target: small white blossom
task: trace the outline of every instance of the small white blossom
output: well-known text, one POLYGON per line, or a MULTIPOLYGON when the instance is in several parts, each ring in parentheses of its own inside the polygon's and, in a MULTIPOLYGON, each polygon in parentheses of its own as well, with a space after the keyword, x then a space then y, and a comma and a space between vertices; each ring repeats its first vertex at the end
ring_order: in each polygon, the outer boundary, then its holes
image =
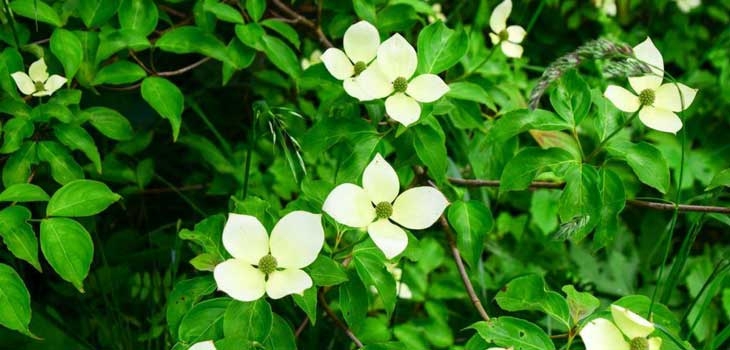
POLYGON ((402 277, 402 269, 397 266, 397 264, 391 263, 386 263, 385 265, 388 272, 392 274, 396 282, 397 296, 402 299, 412 299, 412 292, 407 284, 401 281, 402 277))
POLYGON ((302 58, 301 63, 302 70, 307 70, 310 66, 321 63, 321 58, 322 54, 320 50, 315 49, 315 50, 311 52, 310 56, 307 58, 302 58))
POLYGON ((494 9, 490 17, 490 26, 493 32, 489 34, 493 45, 500 45, 501 49, 506 56, 514 58, 518 58, 522 56, 523 52, 523 48, 520 44, 526 35, 526 31, 521 26, 517 25, 506 26, 506 23, 512 9, 512 4, 511 0, 505 0, 494 9))
POLYGON ((13 73, 11 75, 20 91, 25 95, 40 96, 49 96, 62 87, 67 82, 66 78, 59 75, 53 75, 49 77, 44 59, 40 57, 40 59, 31 64, 29 68, 28 74, 21 71, 13 73))
POLYGON ((359 76, 375 58, 380 44, 380 37, 378 31, 373 25, 366 21, 361 21, 354 24, 347 29, 344 35, 343 42, 344 52, 336 48, 329 48, 320 57, 326 68, 336 79, 343 81, 343 87, 350 96, 363 100, 366 96, 360 89, 357 82, 359 76))
POLYGON ((386 97, 385 106, 387 114, 393 119, 408 127, 420 118, 421 108, 419 102, 424 103, 434 102, 448 92, 449 88, 439 76, 434 74, 423 74, 413 77, 418 64, 417 54, 414 48, 400 34, 395 34, 382 43, 378 49, 376 59, 361 75, 358 82, 362 95, 359 100, 372 100, 386 97))
POLYGON ((608 16, 615 16, 617 12, 617 6, 615 0, 594 0, 594 5, 598 8, 604 13, 608 16))
POLYGON ((209 341, 198 342, 189 347, 188 350, 216 350, 216 348, 213 341, 211 340, 207 340, 209 341))
POLYGON ((437 220, 449 203, 442 193, 436 189, 428 186, 411 188, 399 195, 400 184, 396 172, 381 155, 377 154, 364 171, 362 179, 363 187, 348 183, 339 185, 330 192, 323 205, 323 210, 340 223, 351 227, 366 228, 370 236, 378 248, 383 251, 387 258, 391 259, 404 251, 408 243, 407 234, 403 229, 390 221, 410 229, 424 229, 429 227, 437 220))
POLYGON ((694 100, 697 90, 680 83, 672 83, 662 84, 664 71, 663 59, 660 53, 651 40, 649 37, 633 49, 636 58, 648 64, 652 72, 640 77, 629 77, 629 82, 636 95, 623 87, 613 85, 609 85, 604 93, 605 97, 611 101, 619 110, 626 112, 634 112, 639 111, 639 119, 648 127, 659 131, 675 133, 682 128, 682 120, 674 113, 682 111, 689 107, 694 100))
POLYGON ((687 13, 694 9, 695 8, 701 5, 701 0, 675 0, 678 7, 682 12, 687 13))
POLYGON ((284 216, 274 227, 269 238, 264 227, 256 217, 230 213, 223 232, 222 239, 223 245, 233 258, 218 264, 214 270, 214 276, 219 289, 235 299, 242 301, 251 301, 259 299, 265 294, 275 300, 291 294, 301 294, 313 285, 310 276, 301 269, 311 264, 316 258, 324 244, 324 233, 321 223, 321 215, 302 211, 294 211, 284 216))
POLYGON ((587 323, 580 331, 580 335, 587 350, 629 350, 633 349, 660 350, 662 342, 662 339, 658 337, 647 338, 655 329, 654 324, 633 312, 627 309, 617 305, 611 305, 611 312, 614 323, 604 318, 597 318, 587 323))
POLYGON ((430 23, 434 23, 438 21, 446 22, 447 18, 446 17, 442 12, 442 7, 440 3, 434 3, 436 4, 432 4, 431 9, 433 12, 433 14, 428 15, 428 22, 430 23))

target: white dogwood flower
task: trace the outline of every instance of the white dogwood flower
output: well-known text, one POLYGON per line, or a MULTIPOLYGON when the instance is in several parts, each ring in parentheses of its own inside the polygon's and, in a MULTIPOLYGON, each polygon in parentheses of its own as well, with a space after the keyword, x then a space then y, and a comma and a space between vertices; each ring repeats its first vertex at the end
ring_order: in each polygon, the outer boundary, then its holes
POLYGON ((360 21, 349 27, 344 34, 343 41, 344 52, 336 48, 329 48, 320 56, 320 60, 324 63, 327 70, 337 79, 343 81, 343 89, 351 96, 361 100, 367 100, 367 95, 360 88, 357 83, 358 77, 376 57, 377 51, 380 44, 380 37, 378 31, 373 25, 366 21, 360 21))
POLYGON ((351 227, 365 228, 376 245, 384 253, 387 258, 391 259, 404 251, 408 243, 407 233, 391 221, 410 229, 424 229, 430 227, 439 217, 449 203, 442 193, 436 189, 428 186, 411 188, 399 195, 399 181, 395 171, 379 153, 364 170, 362 181, 362 187, 349 183, 342 184, 334 188, 328 195, 323 205, 323 210, 340 223, 351 227))
POLYGON ((661 347, 662 339, 658 337, 647 338, 655 329, 654 325, 649 321, 629 310, 617 305, 611 305, 611 312, 614 322, 608 320, 603 318, 597 318, 587 323, 580 332, 581 337, 587 350, 659 350, 661 347))
POLYGON ((506 23, 512 9, 512 4, 511 0, 506 0, 495 7, 490 17, 490 26, 492 31, 489 35, 493 44, 500 45, 502 51, 507 57, 520 58, 523 53, 523 48, 520 44, 526 35, 526 31, 521 26, 517 25, 506 26, 506 23))
POLYGON ((49 77, 46 64, 43 58, 40 59, 31 64, 27 75, 25 72, 19 71, 11 74, 19 90, 25 95, 40 96, 49 96, 62 87, 67 81, 65 77, 58 75, 53 75, 49 77))
POLYGON ((213 341, 209 340, 207 341, 198 342, 189 347, 188 350, 216 350, 216 348, 213 341))
POLYGON ((646 127, 665 132, 675 133, 682 128, 682 120, 674 113, 682 111, 689 107, 694 100, 697 90, 680 83, 672 83, 662 84, 664 67, 662 55, 654 45, 649 37, 633 49, 636 58, 648 64, 652 72, 640 77, 629 77, 629 82, 636 95, 623 87, 613 85, 609 85, 604 93, 605 97, 611 101, 619 110, 626 112, 638 112, 639 118, 646 127))
POLYGON ((316 258, 324 244, 324 233, 321 223, 321 215, 302 211, 293 211, 280 219, 273 229, 270 237, 258 219, 250 215, 230 214, 223 231, 222 238, 223 245, 233 258, 218 264, 214 270, 214 276, 219 289, 235 299, 242 301, 255 301, 266 294, 273 299, 278 299, 291 294, 301 294, 314 284, 309 275, 301 269, 311 264, 316 258))
POLYGON ((675 0, 678 8, 684 13, 688 13, 695 8, 701 5, 701 0, 675 0))
POLYGON ((400 34, 394 34, 379 46, 376 59, 361 75, 358 82, 363 94, 362 100, 369 100, 387 97, 385 104, 387 114, 393 119, 406 126, 410 125, 419 119, 421 111, 420 103, 428 103, 436 101, 448 92, 449 88, 439 76, 434 74, 423 74, 413 77, 418 64, 418 58, 415 50, 400 34))

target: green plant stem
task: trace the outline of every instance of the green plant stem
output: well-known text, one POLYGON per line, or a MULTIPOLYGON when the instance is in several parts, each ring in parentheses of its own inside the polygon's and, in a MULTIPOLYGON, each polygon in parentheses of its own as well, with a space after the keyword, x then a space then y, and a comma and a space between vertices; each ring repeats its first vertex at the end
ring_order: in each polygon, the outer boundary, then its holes
POLYGON ((9 24, 11 28, 11 30, 15 44, 17 49, 20 49, 21 46, 19 40, 15 26, 15 19, 14 15, 12 11, 9 7, 9 0, 3 0, 3 3, 6 13, 8 13, 10 18, 9 24))
MULTIPOLYGON (((717 278, 726 272, 730 266, 730 261, 724 259, 718 263, 712 273, 702 287, 691 303, 688 307, 680 320, 680 323, 683 323, 688 320, 689 315, 691 311, 697 303, 704 293, 717 278)), ((686 330, 685 338, 688 338, 693 330, 702 318, 702 314, 701 312, 691 324, 690 328, 686 330)), ((706 304, 711 300, 707 299, 705 303, 706 304)), ((703 305, 703 308, 707 305, 703 305)))
POLYGON ((720 349, 720 345, 721 345, 727 341, 730 337, 730 325, 727 325, 721 332, 716 335, 712 342, 712 346, 709 348, 714 349, 720 349))
POLYGON ((632 122, 636 117, 641 109, 641 106, 637 111, 632 114, 621 126, 613 131, 603 140, 596 147, 585 159, 585 163, 589 161, 600 152, 607 143, 617 134, 632 122))
POLYGON ((688 350, 688 349, 680 339, 679 339, 667 329, 663 326, 655 323, 654 325, 656 329, 660 331, 680 348, 684 350, 688 350))
POLYGON ((220 133, 217 129, 207 117, 200 107, 195 101, 188 99, 186 102, 201 119, 206 125, 216 138, 228 156, 232 156, 232 149, 230 145, 220 133))
POLYGON ((542 0, 539 5, 538 7, 533 14, 527 26, 526 31, 528 33, 530 32, 536 22, 544 7, 546 2, 545 0, 542 0))

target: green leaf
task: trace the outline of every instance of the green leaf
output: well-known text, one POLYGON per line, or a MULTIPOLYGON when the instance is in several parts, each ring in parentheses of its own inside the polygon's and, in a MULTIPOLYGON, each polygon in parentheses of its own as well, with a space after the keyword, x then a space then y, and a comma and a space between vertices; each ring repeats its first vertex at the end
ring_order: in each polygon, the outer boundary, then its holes
POLYGON ((243 18, 241 14, 237 9, 230 5, 220 2, 216 0, 205 0, 203 6, 205 11, 209 12, 215 15, 219 20, 232 23, 239 24, 244 24, 243 18))
POLYGON ((600 186, 598 174, 595 168, 587 164, 578 163, 574 165, 568 171, 565 179, 566 185, 559 200, 559 205, 558 212, 561 219, 564 223, 568 223, 559 234, 560 236, 564 235, 575 242, 582 240, 595 226, 598 220, 602 204, 600 196, 600 186))
MULTIPOLYGON (((0 113, 2 113, 22 119, 29 119, 31 114, 31 109, 26 103, 11 98, 7 98, 0 101, 0 113)), ((13 86, 14 90, 18 90, 15 86, 13 81, 13 86)), ((60 92, 65 90, 59 90, 54 97, 60 92)), ((10 74, 7 75, 10 77, 10 74)), ((0 59, 2 58, 0 55, 0 59)))
POLYGON ((356 15, 358 17, 371 23, 376 23, 377 16, 376 15, 376 10, 375 6, 372 1, 366 0, 353 0, 352 4, 356 15))
POLYGON ((60 184, 66 184, 72 181, 84 178, 84 171, 71 155, 66 147, 55 141, 40 141, 37 146, 37 153, 39 161, 45 161, 49 163, 51 170, 51 174, 54 180, 60 184))
POLYGON ((56 11, 49 5, 42 1, 34 0, 15 0, 10 3, 10 7, 15 14, 32 20, 50 24, 56 27, 60 27, 64 24, 61 20, 56 11))
POLYGON ((725 169, 714 175, 714 176, 710 183, 704 191, 710 191, 714 189, 722 186, 726 187, 730 187, 730 169, 725 169))
POLYGON ((229 337, 235 336, 250 341, 263 342, 270 334, 272 330, 273 314, 270 306, 263 297, 255 301, 247 302, 234 301, 230 302, 224 314, 223 323, 223 328, 224 336, 229 337))
POLYGON ((427 169, 429 176, 435 180, 439 184, 444 183, 448 164, 448 158, 447 154, 445 136, 438 123, 433 123, 436 125, 420 123, 408 129, 413 132, 413 146, 419 159, 423 162, 427 169))
POLYGON ((65 77, 70 81, 72 81, 74 76, 76 75, 83 59, 83 49, 82 44, 78 37, 70 31, 60 28, 56 28, 50 38, 50 50, 58 59, 64 67, 65 77))
POLYGON ((16 117, 11 119, 4 125, 3 129, 4 134, 3 139, 3 144, 0 148, 0 153, 5 154, 16 152, 21 148, 25 139, 33 135, 35 129, 32 121, 27 118, 16 117))
POLYGON ((181 54, 190 53, 197 53, 214 58, 222 62, 233 64, 226 53, 226 46, 214 35, 195 26, 183 26, 172 30, 166 33, 155 42, 155 46, 164 51, 181 54))
POLYGON ((131 125, 127 119, 118 112, 112 109, 104 107, 92 107, 83 111, 83 114, 96 129, 108 138, 119 141, 124 141, 129 140, 135 135, 131 125))
POLYGON ((7 160, 3 169, 2 176, 3 184, 7 187, 13 184, 21 183, 25 183, 29 180, 31 172, 31 165, 36 164, 37 162, 36 142, 25 142, 18 151, 12 154, 7 160))
POLYGON ((359 250, 353 254, 353 263, 358 274, 366 286, 374 286, 378 292, 388 317, 392 314, 396 303, 396 283, 392 274, 388 272, 384 265, 385 261, 383 255, 374 253, 369 250, 359 250))
POLYGON ((667 193, 670 185, 670 179, 669 168, 666 160, 662 153, 654 146, 645 142, 641 142, 637 144, 614 142, 608 148, 609 152, 624 158, 637 176, 640 181, 656 189, 663 194, 667 193))
POLYGON ((26 208, 22 206, 10 206, 0 211, 0 235, 8 249, 14 256, 31 264, 37 271, 42 272, 42 269, 38 259, 38 241, 32 227, 27 221, 31 219, 31 212, 26 208))
POLYGON ((107 23, 116 12, 120 5, 120 0, 79 0, 78 5, 76 8, 78 16, 81 18, 87 28, 92 28, 100 26, 107 23))
POLYGON ((488 342, 504 347, 511 347, 522 350, 554 350, 555 346, 548 335, 539 327, 531 322, 516 318, 507 316, 501 316, 503 317, 493 318, 489 321, 481 321, 474 324, 469 327, 475 329, 482 338, 488 342))
POLYGON ((186 145, 195 150, 202 156, 203 160, 209 164, 218 172, 224 174, 234 174, 238 171, 224 154, 220 150, 215 144, 208 139, 202 136, 193 134, 187 134, 179 138, 179 143, 186 145))
POLYGON ((179 339, 184 342, 193 343, 207 339, 218 339, 223 337, 223 324, 224 316, 228 307, 233 301, 229 298, 217 298, 201 302, 193 306, 186 314, 181 321, 178 331, 179 339))
POLYGON ((297 56, 292 49, 281 40, 275 37, 268 35, 264 35, 261 39, 261 45, 263 51, 271 62, 278 68, 289 75, 294 79, 298 79, 301 73, 301 67, 297 56))
POLYGON ((181 239, 192 241, 202 247, 205 252, 215 255, 221 261, 225 260, 223 253, 224 249, 221 242, 222 232, 227 218, 221 214, 208 217, 196 224, 193 230, 184 229, 180 231, 179 235, 181 239))
POLYGON ((184 107, 184 96, 178 87, 166 79, 157 77, 148 77, 143 82, 141 86, 141 91, 143 99, 164 118, 170 121, 173 132, 173 140, 176 140, 179 134, 182 114, 184 107))
POLYGON ((484 248, 484 240, 487 234, 492 228, 493 224, 493 220, 491 212, 482 202, 473 200, 466 202, 459 200, 452 203, 449 207, 447 216, 449 222, 454 229, 457 235, 457 246, 460 253, 472 269, 476 269, 484 248))
POLYGON ((73 284, 80 292, 84 293, 83 282, 88 274, 93 257, 94 248, 92 240, 88 232, 81 224, 74 220, 69 218, 46 218, 41 221, 40 230, 40 246, 44 256, 54 270, 65 280, 73 284))
POLYGON ((421 73, 427 73, 438 74, 455 65, 465 54, 468 48, 469 37, 462 28, 455 30, 449 29, 443 22, 439 21, 426 27, 419 33, 417 45, 418 51, 418 67, 417 71, 421 73))
POLYGON ((235 25, 235 32, 237 37, 241 42, 247 46, 255 49, 259 51, 263 51, 262 39, 265 34, 264 29, 257 23, 248 23, 244 25, 235 25))
POLYGON ((573 324, 577 324, 581 320, 590 315, 600 306, 600 301, 590 293, 586 292, 579 292, 571 285, 567 285, 562 288, 562 292, 566 293, 568 306, 573 324))
POLYGON ((298 32, 290 25, 282 20, 274 19, 266 19, 259 24, 274 31, 283 37, 293 45, 294 47, 299 48, 301 44, 300 41, 298 32))
POLYGON ((209 275, 190 279, 178 282, 174 287, 167 298, 166 317, 169 330, 174 340, 178 340, 178 329, 183 317, 202 297, 213 293, 217 287, 213 277, 210 273, 209 275))
POLYGON ((313 280, 315 285, 320 286, 331 286, 343 283, 348 280, 347 274, 343 268, 342 265, 323 255, 319 255, 313 263, 308 267, 309 274, 313 280))
POLYGON ((626 197, 623 183, 617 174, 611 170, 604 167, 600 169, 598 175, 600 187, 600 200, 601 202, 597 224, 594 235, 594 242, 593 247, 596 249, 606 246, 609 242, 613 241, 614 236, 619 232, 619 215, 625 206, 626 197))
POLYGON ((137 64, 125 60, 121 60, 101 68, 96 74, 92 82, 93 85, 107 84, 116 85, 133 83, 147 76, 147 73, 137 64))
POLYGON ((507 311, 540 311, 545 313, 561 323, 567 329, 571 327, 570 318, 570 313, 567 300, 558 293, 548 290, 542 277, 535 274, 529 274, 514 279, 501 289, 494 298, 501 308, 507 311))
POLYGON ((561 77, 560 81, 556 88, 550 95, 550 100, 552 105, 555 110, 563 119, 576 126, 587 116, 591 106, 591 93, 588 84, 583 80, 575 69, 571 69, 561 77))
POLYGON ((77 180, 68 183, 53 194, 48 204, 46 211, 47 216, 58 216, 79 217, 97 215, 122 197, 113 192, 102 182, 91 180, 77 180))
POLYGON ((61 143, 73 150, 79 150, 85 154, 89 160, 93 163, 97 173, 101 173, 101 161, 98 149, 93 139, 84 128, 76 125, 68 124, 57 124, 53 126, 54 134, 61 143))
POLYGON ((22 279, 13 268, 7 265, 0 263, 0 325, 10 329, 15 330, 29 336, 34 337, 29 329, 29 325, 31 317, 30 295, 22 279))
POLYGON ((153 0, 122 0, 117 14, 120 26, 123 29, 132 30, 146 36, 153 32, 157 26, 159 14, 157 6, 153 0))
POLYGON ((550 130, 564 130, 569 129, 573 126, 561 118, 554 113, 545 110, 537 109, 533 111, 529 111, 525 109, 510 111, 497 120, 490 131, 490 135, 494 138, 496 142, 500 143, 521 133, 531 129, 550 130))
POLYGON ((11 185, 1 192, 0 193, 0 202, 25 202, 44 201, 48 201, 50 197, 48 195, 42 188, 36 185, 28 183, 20 183, 11 185))
POLYGON ((254 22, 258 22, 261 18, 266 9, 266 0, 245 0, 246 10, 253 20, 254 22))
POLYGON ((274 314, 272 330, 271 334, 264 344, 265 344, 267 349, 296 350, 297 348, 295 335, 291 327, 288 322, 278 315, 274 314))
POLYGON ((351 270, 348 276, 348 281, 342 284, 339 288, 339 302, 342 313, 346 323, 353 329, 359 328, 364 322, 366 318, 368 309, 368 290, 359 277, 356 272, 351 270))
POLYGON ((292 296, 294 301, 307 315, 313 327, 316 323, 317 313, 317 297, 318 289, 315 287, 310 287, 304 291, 302 295, 298 294, 293 294, 292 296))
POLYGON ((457 82, 449 84, 449 90, 446 95, 447 97, 480 103, 485 105, 491 109, 496 110, 495 102, 481 86, 477 84, 469 82, 457 82))
POLYGON ((555 148, 543 149, 534 147, 530 147, 524 149, 510 160, 506 165, 500 179, 500 192, 505 192, 510 191, 527 189, 535 177, 544 172, 553 170, 559 167, 577 162, 569 152, 559 148, 555 148))
POLYGON ((38 106, 33 109, 31 113, 31 119, 35 122, 46 122, 50 121, 51 116, 52 117, 64 123, 69 123, 74 120, 74 116, 68 107, 54 102, 49 102, 38 106))

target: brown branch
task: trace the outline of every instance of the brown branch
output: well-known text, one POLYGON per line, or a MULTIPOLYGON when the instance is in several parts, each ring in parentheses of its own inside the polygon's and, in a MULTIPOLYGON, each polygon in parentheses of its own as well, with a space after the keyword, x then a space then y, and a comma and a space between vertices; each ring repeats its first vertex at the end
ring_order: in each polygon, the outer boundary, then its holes
POLYGON ((297 23, 301 24, 313 31, 314 31, 319 40, 322 44, 328 48, 335 47, 327 38, 319 25, 296 12, 283 3, 279 0, 271 0, 271 2, 285 14, 297 23))
POLYGON ((172 71, 160 72, 156 73, 157 76, 166 77, 178 75, 183 74, 205 63, 211 59, 211 57, 206 57, 192 64, 182 68, 172 71))
POLYGON ((324 292, 319 292, 318 296, 320 303, 327 314, 334 322, 338 327, 342 329, 349 338, 355 343, 358 348, 362 348, 365 346, 348 327, 338 318, 334 312, 329 306, 324 296, 324 292))
POLYGON ((446 234, 449 245, 463 283, 468 294, 474 306, 482 318, 486 321, 490 321, 490 319, 475 291, 468 275, 464 264, 454 239, 454 234, 446 218, 442 215, 439 220, 446 234))
POLYGON ((303 320, 299 326, 297 328, 295 332, 295 338, 298 338, 304 330, 309 323, 309 319, 306 315, 303 320))
MULTIPOLYGON (((698 212, 713 213, 730 214, 730 207, 695 205, 683 204, 665 203, 634 199, 628 199, 626 203, 633 206, 647 208, 664 211, 674 211, 676 209, 681 212, 698 212)), ((448 178, 448 181, 453 185, 465 187, 499 187, 501 182, 497 180, 462 179, 456 178, 448 178)), ((530 191, 542 188, 549 189, 561 189, 566 185, 563 183, 540 181, 534 181, 529 186, 530 191)))

